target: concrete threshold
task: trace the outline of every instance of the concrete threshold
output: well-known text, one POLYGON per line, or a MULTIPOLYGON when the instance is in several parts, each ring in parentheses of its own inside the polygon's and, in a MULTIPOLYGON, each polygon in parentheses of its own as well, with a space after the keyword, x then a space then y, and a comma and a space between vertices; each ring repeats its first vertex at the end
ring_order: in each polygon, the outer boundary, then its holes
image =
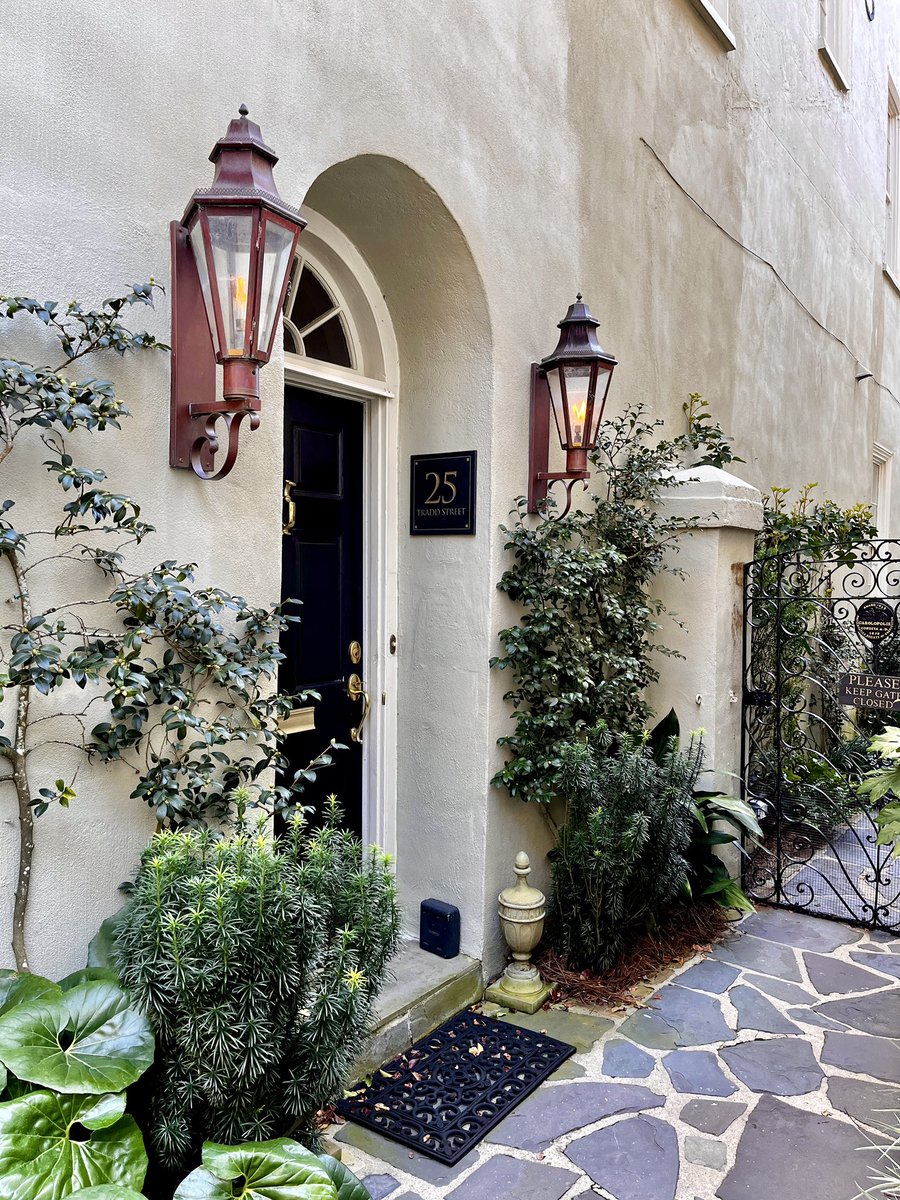
POLYGON ((379 997, 376 1010, 376 1026, 356 1065, 355 1076, 362 1079, 408 1048, 456 1013, 483 997, 483 982, 480 962, 462 954, 448 960, 424 951, 413 941, 403 943, 392 965, 394 978, 387 984, 379 997))

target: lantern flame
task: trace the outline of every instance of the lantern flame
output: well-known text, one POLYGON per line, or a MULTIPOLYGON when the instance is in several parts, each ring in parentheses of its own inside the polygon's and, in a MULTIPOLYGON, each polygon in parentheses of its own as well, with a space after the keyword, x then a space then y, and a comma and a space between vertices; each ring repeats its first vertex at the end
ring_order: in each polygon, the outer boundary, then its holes
POLYGON ((573 442, 580 446, 583 442, 584 425, 586 417, 587 400, 572 404, 571 410, 573 422, 573 442))
POLYGON ((234 331, 236 339, 240 341, 240 345, 229 349, 230 355, 240 355, 243 350, 244 333, 245 329, 248 299, 248 290, 247 277, 243 275, 232 276, 230 282, 231 286, 232 308, 234 323, 234 331))

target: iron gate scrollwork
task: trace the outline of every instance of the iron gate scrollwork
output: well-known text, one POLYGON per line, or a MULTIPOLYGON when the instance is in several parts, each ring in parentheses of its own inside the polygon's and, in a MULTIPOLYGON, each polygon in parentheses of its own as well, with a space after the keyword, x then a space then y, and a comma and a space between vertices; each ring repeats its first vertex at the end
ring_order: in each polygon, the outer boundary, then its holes
POLYGON ((856 628, 860 605, 874 597, 894 607, 900 603, 900 540, 869 542, 838 558, 821 558, 818 548, 760 558, 746 566, 744 593, 744 672, 742 770, 743 795, 753 807, 763 829, 763 841, 751 847, 744 871, 744 889, 756 900, 889 930, 900 930, 900 860, 890 860, 890 848, 876 845, 875 809, 856 791, 859 781, 876 764, 868 749, 869 738, 887 723, 900 724, 900 712, 865 710, 840 703, 839 680, 853 671, 900 676, 900 634, 896 629, 880 643, 866 640, 856 628))

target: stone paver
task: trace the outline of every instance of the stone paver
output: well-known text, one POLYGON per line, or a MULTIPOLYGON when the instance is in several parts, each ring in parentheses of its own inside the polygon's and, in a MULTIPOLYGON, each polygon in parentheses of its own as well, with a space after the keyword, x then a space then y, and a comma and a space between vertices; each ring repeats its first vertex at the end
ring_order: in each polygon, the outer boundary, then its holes
POLYGON ((828 1100, 834 1109, 846 1113, 856 1121, 876 1127, 890 1123, 891 1113, 900 1109, 900 1089, 882 1084, 841 1076, 835 1076, 829 1080, 827 1087, 828 1100))
POLYGON ((796 954, 789 948, 760 938, 744 935, 737 938, 732 938, 714 951, 713 958, 741 967, 750 967, 759 972, 797 983, 803 982, 796 954))
POLYGON ((621 1078, 644 1079, 651 1073, 655 1064, 655 1059, 630 1041, 622 1039, 615 1039, 606 1043, 602 1061, 604 1074, 612 1078, 621 1078))
POLYGON ((839 1032, 826 1032, 824 1039, 824 1046, 819 1057, 822 1065, 832 1065, 846 1071, 870 1076, 889 1082, 900 1083, 900 1048, 895 1041, 863 1035, 839 1032))
POLYGON ((859 1151, 862 1139, 859 1130, 850 1125, 803 1110, 770 1096, 762 1096, 748 1119, 737 1149, 735 1164, 714 1194, 720 1200, 851 1200, 866 1184, 865 1160, 859 1151))
POLYGON ((701 1050, 675 1050, 664 1056, 663 1065, 676 1092, 709 1096, 726 1097, 731 1096, 737 1089, 736 1085, 727 1078, 719 1065, 713 1052, 701 1050))
POLYGON ((811 1044, 805 1040, 790 1038, 779 1038, 747 1042, 721 1050, 720 1054, 733 1073, 753 1091, 785 1096, 802 1095, 817 1089, 823 1078, 823 1073, 817 1062, 811 1044))
POLYGON ((768 1000, 754 988, 749 986, 739 986, 731 989, 729 997, 737 1010, 738 1016, 737 1027, 738 1031, 749 1029, 777 1034, 793 1034, 799 1032, 797 1025, 789 1020, 768 1000))
POLYGON ((383 1200, 399 1187, 399 1181, 390 1174, 375 1174, 366 1176, 362 1180, 370 1194, 372 1200, 383 1200))
POLYGON ((873 947, 867 952, 851 952, 850 957, 853 961, 861 966, 890 975, 896 978, 900 978, 900 957, 886 953, 883 947, 873 947), (872 953, 877 949, 882 951, 878 954, 872 953))
POLYGON ((660 1049, 714 1044, 732 1038, 733 1032, 725 1021, 719 1001, 713 997, 669 984, 653 998, 648 1007, 635 1013, 623 1023, 619 1032, 643 1045, 660 1049))
POLYGON ((454 1167, 447 1167, 358 1126, 346 1125, 337 1134, 348 1164, 366 1179, 375 1200, 583 1200, 592 1195, 632 1200, 850 1200, 870 1185, 874 1159, 859 1150, 900 1104, 900 938, 785 911, 762 909, 732 930, 707 958, 696 958, 634 1010, 608 1015, 556 1006, 528 1017, 502 1017, 574 1044, 577 1054, 512 1112, 454 1167))
POLYGON ((488 1160, 447 1195, 455 1200, 497 1200, 502 1196, 515 1197, 519 1200, 558 1200, 571 1186, 577 1178, 574 1172, 559 1167, 526 1161, 506 1155, 498 1155, 488 1160))
POLYGON ((747 1111, 748 1104, 730 1101, 692 1099, 681 1109, 680 1116, 681 1121, 702 1132, 717 1135, 723 1134, 735 1121, 747 1111))
POLYGON ((639 1116, 626 1119, 571 1143, 566 1152, 569 1159, 618 1200, 674 1200, 679 1176, 679 1160, 677 1138, 672 1127, 656 1117, 639 1116))
POLYGON ((782 909, 772 908, 761 910, 750 916, 742 924, 742 932, 800 949, 828 952, 832 952, 845 945, 857 943, 862 935, 862 931, 855 927, 805 914, 782 909))
POLYGON ((659 1107, 664 1104, 664 1097, 640 1085, 613 1083, 588 1083, 574 1082, 551 1088, 540 1089, 522 1103, 488 1135, 490 1141, 524 1150, 541 1151, 562 1135, 617 1114, 659 1107))
POLYGON ((885 987, 885 981, 883 977, 863 968, 821 954, 807 953, 803 955, 813 987, 823 996, 854 993, 885 987))
POLYGON ((685 1157, 689 1162, 715 1169, 721 1169, 725 1167, 727 1159, 727 1150, 724 1142, 689 1134, 685 1139, 684 1146, 685 1157))
POLYGON ((678 977, 678 984, 682 986, 710 993, 721 994, 731 987, 739 973, 738 969, 711 959, 706 959, 689 968, 678 977))

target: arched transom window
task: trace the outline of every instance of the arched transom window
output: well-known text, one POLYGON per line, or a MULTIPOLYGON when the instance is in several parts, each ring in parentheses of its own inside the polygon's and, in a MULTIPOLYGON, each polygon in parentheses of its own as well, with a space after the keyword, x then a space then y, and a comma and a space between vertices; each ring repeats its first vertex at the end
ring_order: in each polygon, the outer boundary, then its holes
POLYGON ((301 253, 296 260, 285 304, 284 321, 284 346, 286 351, 312 359, 352 369, 357 368, 352 329, 347 308, 337 289, 320 267, 314 265, 301 253))

